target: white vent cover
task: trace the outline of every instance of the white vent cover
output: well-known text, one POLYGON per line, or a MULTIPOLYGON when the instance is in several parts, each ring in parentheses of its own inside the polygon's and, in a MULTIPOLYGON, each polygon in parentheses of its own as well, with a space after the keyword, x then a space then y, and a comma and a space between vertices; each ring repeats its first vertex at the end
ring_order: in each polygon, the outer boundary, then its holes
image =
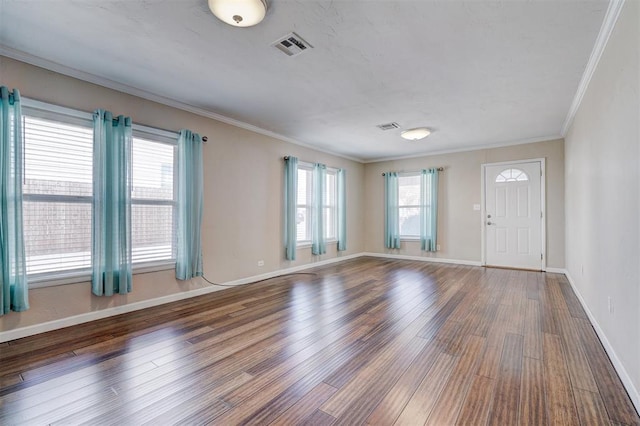
POLYGON ((272 43, 272 45, 281 51, 289 56, 295 56, 300 54, 314 47, 311 45, 294 32, 291 32, 272 43))
POLYGON ((396 129, 400 128, 399 124, 395 122, 390 122, 392 123, 386 123, 375 126, 384 131, 389 130, 396 129))

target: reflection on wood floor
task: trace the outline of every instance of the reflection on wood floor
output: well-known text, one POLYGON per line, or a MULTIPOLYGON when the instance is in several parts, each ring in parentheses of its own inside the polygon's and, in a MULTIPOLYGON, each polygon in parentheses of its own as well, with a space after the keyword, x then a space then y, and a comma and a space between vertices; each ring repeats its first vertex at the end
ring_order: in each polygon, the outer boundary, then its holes
POLYGON ((31 337, 0 344, 0 424, 155 424, 189 423, 240 424, 433 424, 437 425, 640 424, 640 420, 577 299, 563 275, 419 262, 361 258, 311 270, 317 274, 283 277, 31 337))

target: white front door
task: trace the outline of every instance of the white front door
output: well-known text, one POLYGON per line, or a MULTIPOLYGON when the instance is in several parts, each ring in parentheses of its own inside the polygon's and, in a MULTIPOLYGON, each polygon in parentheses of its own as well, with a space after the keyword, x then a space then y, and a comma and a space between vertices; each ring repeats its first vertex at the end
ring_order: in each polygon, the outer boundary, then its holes
POLYGON ((542 206, 541 193, 542 161, 533 161, 520 163, 488 165, 484 167, 485 195, 484 222, 485 234, 485 262, 487 266, 496 266, 539 270, 543 269, 542 248, 542 206))

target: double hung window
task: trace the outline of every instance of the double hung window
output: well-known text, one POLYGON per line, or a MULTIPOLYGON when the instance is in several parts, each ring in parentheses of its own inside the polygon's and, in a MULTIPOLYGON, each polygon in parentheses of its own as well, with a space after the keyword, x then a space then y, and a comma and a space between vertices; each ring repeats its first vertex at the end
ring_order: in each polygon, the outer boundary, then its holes
POLYGON ((134 264, 175 260, 176 196, 174 173, 177 147, 175 140, 168 140, 159 136, 134 130, 132 149, 132 259, 134 264))
MULTIPOLYGON (((311 218, 313 206, 313 165, 305 163, 299 163, 297 173, 296 221, 296 238, 298 245, 303 244, 310 244, 312 237, 312 222, 311 218)), ((324 238, 330 241, 335 240, 337 236, 337 170, 328 168, 326 172, 322 202, 323 210, 324 238)))
MULTIPOLYGON (((93 127, 91 114, 34 101, 26 100, 23 105, 24 169, 23 195, 24 229, 27 273, 33 282, 76 276, 89 278, 91 264, 92 212, 93 188, 93 127)), ((132 255, 134 267, 175 261, 175 217, 176 213, 175 168, 178 135, 134 124, 132 150, 132 255)))
POLYGON ((419 173, 414 174, 398 175, 398 207, 399 229, 401 238, 416 239, 420 237, 421 185, 421 177, 419 173))

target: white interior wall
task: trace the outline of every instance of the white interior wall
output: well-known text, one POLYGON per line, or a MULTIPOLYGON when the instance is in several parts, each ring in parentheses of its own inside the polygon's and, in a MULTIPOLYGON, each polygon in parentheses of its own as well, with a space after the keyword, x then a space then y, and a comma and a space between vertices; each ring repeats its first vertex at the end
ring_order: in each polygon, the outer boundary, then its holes
POLYGON ((566 253, 568 276, 590 312, 593 323, 634 401, 636 407, 640 407, 640 281, 640 69, 640 12, 639 1, 627 0, 624 6, 566 137, 565 145, 566 219, 566 253), (611 313, 609 309, 609 297, 613 305, 611 313))

